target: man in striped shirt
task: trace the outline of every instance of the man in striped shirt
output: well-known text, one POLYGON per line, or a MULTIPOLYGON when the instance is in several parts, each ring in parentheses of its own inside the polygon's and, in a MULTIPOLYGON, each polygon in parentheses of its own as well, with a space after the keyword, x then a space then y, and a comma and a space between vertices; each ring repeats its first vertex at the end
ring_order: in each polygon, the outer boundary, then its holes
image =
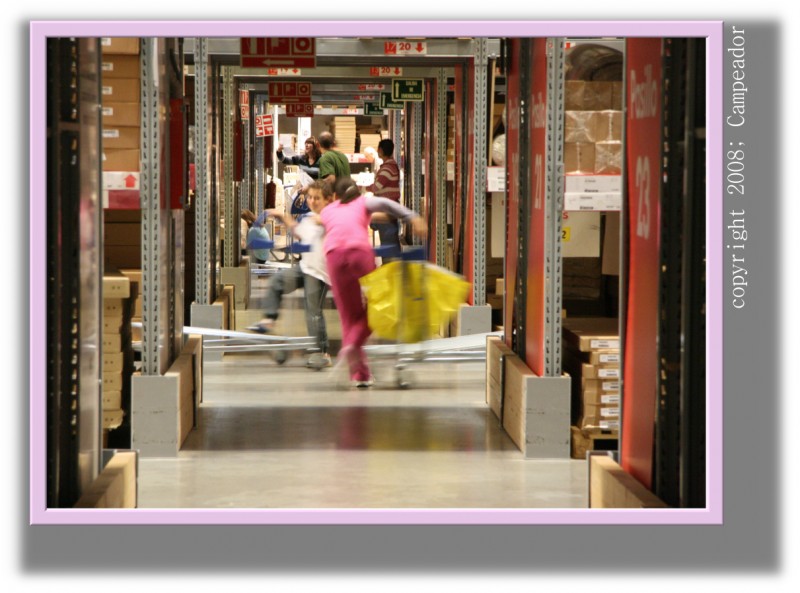
MULTIPOLYGON (((366 188, 366 191, 371 192, 377 197, 387 198, 399 203, 400 199, 400 172, 397 162, 393 159, 394 145, 392 139, 382 139, 377 146, 378 157, 383 161, 375 176, 375 182, 366 188)), ((400 249, 399 228, 397 220, 392 220, 388 222, 372 223, 369 227, 378 232, 381 246, 394 246, 399 256, 400 249)))

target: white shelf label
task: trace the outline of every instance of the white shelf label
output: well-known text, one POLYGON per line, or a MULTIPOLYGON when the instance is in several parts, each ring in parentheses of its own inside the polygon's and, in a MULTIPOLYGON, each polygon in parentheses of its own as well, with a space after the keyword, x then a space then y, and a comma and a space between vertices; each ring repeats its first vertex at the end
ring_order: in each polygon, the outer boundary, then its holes
POLYGON ((620 193, 622 190, 622 180, 621 175, 565 175, 565 193, 620 193))
POLYGON ((620 363, 620 354, 602 354, 598 357, 601 363, 620 363))
POLYGON ((505 167, 487 167, 487 191, 491 193, 494 192, 505 192, 505 167))
POLYGON ((619 417, 619 407, 610 407, 608 408, 601 408, 600 413, 601 411, 601 416, 606 418, 613 417, 619 417))
POLYGON ((605 391, 619 391, 620 385, 618 381, 609 381, 607 382, 602 382, 602 390, 605 391))
POLYGON ((609 421, 601 420, 599 424, 601 429, 606 430, 620 430, 620 421, 609 421))
POLYGON ((617 211, 621 210, 622 196, 620 192, 577 193, 572 192, 568 192, 564 194, 564 210, 569 211, 617 211))
POLYGON ((608 340, 604 339, 599 339, 595 340, 591 340, 590 345, 591 349, 619 349, 619 340, 615 339, 608 340))
POLYGON ((620 369, 598 369, 598 377, 603 378, 614 378, 618 379, 620 376, 620 369))
POLYGON ((620 404, 620 397, 617 393, 613 395, 605 395, 601 396, 601 404, 620 404))

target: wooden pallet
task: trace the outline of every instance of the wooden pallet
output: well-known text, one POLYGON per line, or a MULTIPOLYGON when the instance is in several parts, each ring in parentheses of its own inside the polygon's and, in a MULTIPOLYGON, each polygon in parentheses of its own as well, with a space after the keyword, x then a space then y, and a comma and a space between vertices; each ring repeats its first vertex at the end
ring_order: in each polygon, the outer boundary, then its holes
POLYGON ((618 445, 618 431, 612 431, 597 429, 582 429, 573 425, 571 428, 572 439, 571 456, 575 459, 586 459, 586 453, 589 451, 598 451, 615 450, 618 445))

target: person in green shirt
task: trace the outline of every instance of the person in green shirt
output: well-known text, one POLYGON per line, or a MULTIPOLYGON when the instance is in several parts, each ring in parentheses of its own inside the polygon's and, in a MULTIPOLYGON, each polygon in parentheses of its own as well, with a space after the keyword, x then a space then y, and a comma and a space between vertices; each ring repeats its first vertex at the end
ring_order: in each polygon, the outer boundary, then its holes
POLYGON ((319 160, 319 179, 334 184, 338 178, 351 177, 349 162, 346 156, 342 153, 334 149, 335 143, 335 139, 332 133, 326 131, 319 135, 319 144, 322 155, 319 160))

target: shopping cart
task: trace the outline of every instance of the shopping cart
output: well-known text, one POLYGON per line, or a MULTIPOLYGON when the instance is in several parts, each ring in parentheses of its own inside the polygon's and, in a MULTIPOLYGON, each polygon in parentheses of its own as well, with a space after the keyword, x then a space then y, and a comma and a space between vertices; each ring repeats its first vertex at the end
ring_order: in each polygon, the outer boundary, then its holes
POLYGON ((427 261, 425 248, 415 247, 398 253, 390 247, 376 247, 375 254, 381 257, 396 257, 360 279, 367 301, 368 324, 378 338, 395 341, 394 348, 370 347, 366 349, 371 356, 394 356, 396 384, 401 388, 409 388, 412 382, 408 366, 413 363, 450 361, 455 362, 485 360, 485 345, 482 351, 471 342, 466 349, 450 339, 432 341, 431 337, 457 312, 459 307, 466 299, 470 286, 462 277, 427 261))

